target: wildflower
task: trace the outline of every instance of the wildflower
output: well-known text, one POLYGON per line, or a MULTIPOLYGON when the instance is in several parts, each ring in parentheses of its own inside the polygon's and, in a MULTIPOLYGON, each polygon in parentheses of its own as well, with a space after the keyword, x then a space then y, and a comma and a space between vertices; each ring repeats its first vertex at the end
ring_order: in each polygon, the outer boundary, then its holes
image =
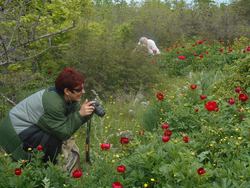
POLYGON ((200 175, 202 175, 206 173, 206 170, 205 169, 201 167, 202 168, 198 168, 197 171, 197 173, 200 175))
POLYGON ((115 182, 112 184, 112 188, 123 188, 122 184, 119 182, 115 182))
POLYGON ((110 148, 110 144, 108 143, 102 143, 100 147, 101 147, 102 150, 109 150, 110 148))
POLYGON ((200 99, 203 100, 207 98, 207 96, 205 95, 200 95, 200 99))
POLYGON ((125 137, 121 137, 120 139, 120 143, 123 144, 128 144, 129 142, 129 138, 125 137))
POLYGON ((16 168, 15 171, 15 175, 19 176, 23 173, 22 172, 21 168, 16 168))
POLYGON ((148 186, 148 184, 146 183, 144 183, 144 188, 147 188, 148 186))
POLYGON ((240 88, 242 87, 238 86, 235 88, 235 92, 237 93, 240 93, 242 89, 240 88))
POLYGON ((185 58, 187 57, 182 55, 177 57, 179 58, 177 59, 183 60, 187 59, 185 58))
POLYGON ((159 101, 165 100, 164 99, 164 94, 161 92, 157 92, 156 96, 159 101))
POLYGON ((228 101, 229 104, 232 105, 236 102, 235 101, 234 98, 230 98, 228 101))
POLYGON ((248 99, 248 95, 246 94, 241 93, 240 95, 239 93, 239 100, 243 102, 247 101, 248 99))
POLYGON ((197 87, 197 85, 195 84, 191 84, 190 87, 192 90, 196 89, 197 87))
POLYGON ((38 145, 37 148, 38 151, 43 151, 43 146, 42 145, 38 145))
POLYGON ((199 40, 195 43, 198 44, 203 44, 204 41, 203 40, 199 40))
POLYGON ((183 141, 186 143, 190 142, 189 141, 189 137, 187 136, 183 136, 183 141))
POLYGON ((79 169, 77 169, 73 171, 72 176, 74 178, 80 178, 82 175, 82 171, 79 169))
POLYGON ((119 165, 117 168, 117 172, 124 173, 126 171, 126 167, 123 165, 119 165))
POLYGON ((172 135, 172 131, 168 129, 164 131, 164 135, 167 136, 171 136, 172 135))
POLYGON ((209 101, 205 104, 205 108, 209 111, 218 111, 219 110, 217 105, 216 101, 209 101))
POLYGON ((167 142, 170 140, 170 137, 165 135, 162 136, 162 141, 166 143, 167 142))
POLYGON ((165 129, 167 129, 169 128, 169 124, 165 122, 164 122, 161 127, 162 127, 163 131, 165 129))

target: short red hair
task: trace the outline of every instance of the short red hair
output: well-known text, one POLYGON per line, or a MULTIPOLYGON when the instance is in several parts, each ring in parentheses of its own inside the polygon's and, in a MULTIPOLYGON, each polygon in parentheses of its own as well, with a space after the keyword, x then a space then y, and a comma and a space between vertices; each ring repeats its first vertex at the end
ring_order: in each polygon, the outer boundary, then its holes
POLYGON ((70 90, 72 90, 77 87, 79 86, 83 86, 81 85, 84 84, 84 78, 82 74, 74 69, 75 68, 67 67, 63 69, 58 76, 55 81, 55 87, 58 93, 63 94, 64 94, 64 89, 67 88, 70 90))

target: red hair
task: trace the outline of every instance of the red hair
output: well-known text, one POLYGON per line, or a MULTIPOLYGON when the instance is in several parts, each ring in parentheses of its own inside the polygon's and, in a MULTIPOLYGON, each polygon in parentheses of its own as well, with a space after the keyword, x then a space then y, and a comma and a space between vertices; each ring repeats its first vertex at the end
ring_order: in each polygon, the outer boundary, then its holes
POLYGON ((63 69, 58 76, 55 81, 55 87, 58 93, 63 94, 64 94, 64 89, 67 88, 70 90, 72 90, 78 86, 81 86, 81 88, 83 83, 84 85, 84 79, 83 75, 74 69, 69 67, 67 67, 63 69))

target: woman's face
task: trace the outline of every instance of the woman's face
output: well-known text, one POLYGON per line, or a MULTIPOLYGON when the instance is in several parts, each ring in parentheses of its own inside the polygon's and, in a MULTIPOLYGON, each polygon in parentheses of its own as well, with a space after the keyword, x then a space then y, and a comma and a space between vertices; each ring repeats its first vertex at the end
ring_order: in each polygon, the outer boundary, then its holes
POLYGON ((70 101, 74 102, 77 101, 75 102, 80 102, 82 96, 85 92, 83 84, 81 85, 76 87, 71 90, 70 90, 66 88, 64 94, 65 92, 65 97, 66 101, 70 101))

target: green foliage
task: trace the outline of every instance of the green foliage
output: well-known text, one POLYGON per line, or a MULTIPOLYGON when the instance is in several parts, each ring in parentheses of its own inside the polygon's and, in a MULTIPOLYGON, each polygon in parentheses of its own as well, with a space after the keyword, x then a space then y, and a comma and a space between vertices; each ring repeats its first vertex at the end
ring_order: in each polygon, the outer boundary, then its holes
MULTIPOLYGON (((80 30, 75 34, 75 38, 71 45, 71 50, 68 51, 68 56, 67 60, 71 65, 75 66, 80 70, 85 73, 87 79, 86 86, 87 89, 94 89, 104 96, 107 96, 115 92, 120 90, 126 93, 135 92, 141 89, 145 90, 149 89, 149 85, 157 81, 158 66, 150 63, 153 58, 150 57, 143 52, 132 50, 136 47, 128 41, 125 44, 124 36, 127 31, 115 30, 114 33, 117 37, 117 40, 113 40, 112 35, 113 33, 107 33, 110 31, 105 31, 99 32, 103 25, 95 25, 95 27, 91 27, 87 31, 86 29, 80 30), (93 33, 99 34, 97 36, 93 33)), ((127 29, 127 26, 122 27, 127 29)), ((89 25, 93 26, 93 24, 89 25)))

